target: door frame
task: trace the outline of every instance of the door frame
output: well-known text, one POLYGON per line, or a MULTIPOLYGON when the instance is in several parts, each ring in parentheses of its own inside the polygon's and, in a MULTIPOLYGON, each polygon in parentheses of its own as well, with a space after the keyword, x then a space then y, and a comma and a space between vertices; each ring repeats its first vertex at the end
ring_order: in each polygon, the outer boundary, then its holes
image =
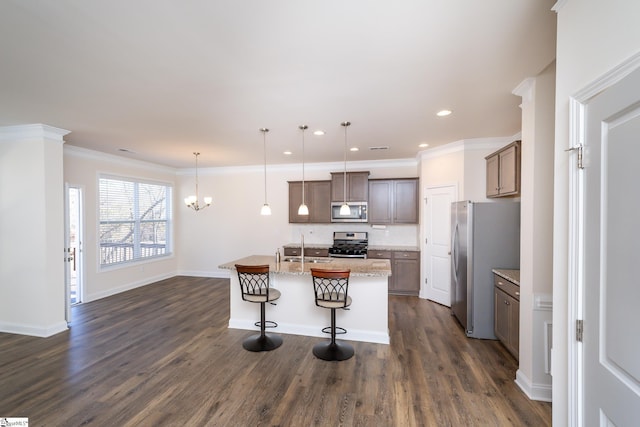
MULTIPOLYGON (((427 220, 428 210, 423 206, 421 213, 420 242, 419 246, 420 250, 420 271, 420 288, 419 297, 423 299, 427 299, 425 287, 425 281, 427 277, 426 272, 427 265, 426 260, 426 252, 424 248, 427 231, 427 220)), ((439 184, 427 185, 423 188, 422 202, 426 201, 427 194, 429 190, 445 187, 452 187, 454 192, 454 202, 459 200, 459 184, 456 180, 455 182, 448 182, 439 184)))
POLYGON ((65 182, 64 187, 64 236, 65 258, 65 319, 70 326, 71 320, 70 283, 71 277, 70 278, 69 254, 67 250, 70 246, 70 223, 69 196, 69 189, 76 189, 78 193, 78 249, 75 255, 77 288, 78 304, 81 300, 84 289, 83 285, 84 281, 83 255, 84 223, 84 198, 85 190, 84 186, 65 182))
MULTIPOLYGON (((584 381, 583 344, 575 339, 576 321, 584 317, 584 239, 584 176, 581 169, 577 167, 577 159, 571 158, 567 165, 568 170, 568 251, 567 256, 568 266, 567 271, 568 295, 567 319, 568 383, 568 425, 584 425, 584 381)), ((620 81, 640 67, 640 53, 637 53, 589 84, 569 98, 569 144, 567 149, 580 146, 584 140, 587 124, 585 111, 590 101, 601 92, 620 81)), ((584 147, 583 160, 588 165, 588 147, 584 147)), ((576 157, 577 153, 573 150, 570 157, 576 157)))

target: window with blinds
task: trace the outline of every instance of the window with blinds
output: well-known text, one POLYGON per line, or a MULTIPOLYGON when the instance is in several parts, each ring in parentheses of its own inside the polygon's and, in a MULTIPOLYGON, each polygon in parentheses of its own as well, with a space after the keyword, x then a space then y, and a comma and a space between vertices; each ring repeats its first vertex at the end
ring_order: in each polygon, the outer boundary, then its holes
POLYGON ((101 266, 107 266, 167 255, 171 254, 171 197, 172 189, 170 185, 146 182, 128 178, 105 176, 99 176, 99 257, 101 266))

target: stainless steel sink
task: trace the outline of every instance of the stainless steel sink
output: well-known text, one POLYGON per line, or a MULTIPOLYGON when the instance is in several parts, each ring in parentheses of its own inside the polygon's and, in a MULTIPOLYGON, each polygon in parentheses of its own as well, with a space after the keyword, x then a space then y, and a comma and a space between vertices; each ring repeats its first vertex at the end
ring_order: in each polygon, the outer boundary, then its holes
MULTIPOLYGON (((333 260, 331 258, 317 257, 304 257, 304 262, 313 263, 329 263, 333 260)), ((297 256, 295 257, 286 257, 284 258, 284 262, 303 262, 302 257, 297 256)))

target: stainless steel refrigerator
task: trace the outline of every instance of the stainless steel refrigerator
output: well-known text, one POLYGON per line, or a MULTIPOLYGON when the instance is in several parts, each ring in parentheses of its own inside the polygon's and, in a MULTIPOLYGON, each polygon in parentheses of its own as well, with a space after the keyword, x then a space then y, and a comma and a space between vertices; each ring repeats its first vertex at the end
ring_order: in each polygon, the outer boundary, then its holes
POLYGON ((452 203, 451 212, 452 241, 451 252, 451 309, 469 337, 484 339, 496 339, 493 325, 494 321, 493 275, 492 268, 508 269, 519 269, 520 251, 520 202, 478 202, 462 201, 452 203))

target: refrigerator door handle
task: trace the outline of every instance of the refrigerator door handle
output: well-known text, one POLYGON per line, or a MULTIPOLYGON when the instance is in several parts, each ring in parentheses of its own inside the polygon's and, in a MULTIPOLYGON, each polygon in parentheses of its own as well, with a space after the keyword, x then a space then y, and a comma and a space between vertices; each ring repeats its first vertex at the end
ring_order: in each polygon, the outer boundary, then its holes
POLYGON ((456 280, 457 282, 458 270, 458 252, 457 248, 458 236, 458 224, 455 225, 455 226, 451 244, 452 252, 453 253, 452 258, 456 280))

